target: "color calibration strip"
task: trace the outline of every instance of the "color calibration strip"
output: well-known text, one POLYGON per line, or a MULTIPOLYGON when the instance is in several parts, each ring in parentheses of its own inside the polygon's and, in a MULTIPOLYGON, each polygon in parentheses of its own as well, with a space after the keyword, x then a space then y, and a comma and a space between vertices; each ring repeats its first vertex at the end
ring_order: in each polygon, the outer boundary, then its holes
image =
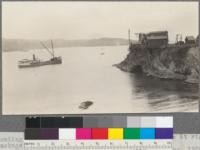
POLYGON ((141 117, 133 116, 90 116, 88 117, 31 117, 26 118, 26 128, 112 128, 162 128, 172 128, 173 126, 173 117, 169 116, 160 116, 154 117, 150 116, 146 117, 142 116, 141 117))
MULTIPOLYGON (((105 139, 111 140, 134 139, 173 139, 173 117, 127 117, 123 119, 121 115, 119 118, 115 117, 111 121, 106 118, 103 118, 108 121, 107 124, 105 122, 101 122, 97 118, 95 123, 90 120, 95 119, 95 116, 91 119, 87 118, 87 124, 82 117, 82 123, 79 122, 77 118, 73 118, 73 121, 68 118, 59 118, 52 127, 49 124, 47 127, 47 122, 42 122, 40 117, 40 123, 41 123, 40 127, 35 128, 31 128, 29 119, 29 127, 25 129, 25 139, 28 140, 39 140, 37 139, 44 140, 85 140, 98 139, 107 140, 105 139), (59 125, 58 120, 63 123, 59 125), (62 127, 55 127, 60 126, 62 127)), ((50 122, 48 119, 46 121, 50 122)), ((52 118, 50 119, 52 122, 52 118)), ((33 118, 36 119, 38 118, 33 118)))
POLYGON ((38 139, 45 140, 89 140, 93 139, 97 140, 104 140, 108 139, 109 140, 138 139, 173 139, 173 128, 68 128, 64 129, 48 128, 43 128, 39 129, 26 129, 25 132, 25 139, 28 140, 40 140, 38 139))

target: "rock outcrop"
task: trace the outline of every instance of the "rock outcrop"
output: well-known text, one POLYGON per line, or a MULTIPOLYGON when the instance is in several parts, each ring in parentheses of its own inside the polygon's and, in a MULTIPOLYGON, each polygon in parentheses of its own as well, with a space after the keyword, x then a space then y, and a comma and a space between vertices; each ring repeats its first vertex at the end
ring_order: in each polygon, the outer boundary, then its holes
POLYGON ((199 49, 197 46, 193 45, 169 45, 166 47, 159 48, 155 49, 151 49, 146 47, 142 45, 132 45, 130 49, 128 50, 130 51, 125 60, 115 66, 119 68, 124 71, 130 72, 141 71, 147 75, 165 79, 176 79, 191 83, 199 83, 200 64, 199 61, 199 49))

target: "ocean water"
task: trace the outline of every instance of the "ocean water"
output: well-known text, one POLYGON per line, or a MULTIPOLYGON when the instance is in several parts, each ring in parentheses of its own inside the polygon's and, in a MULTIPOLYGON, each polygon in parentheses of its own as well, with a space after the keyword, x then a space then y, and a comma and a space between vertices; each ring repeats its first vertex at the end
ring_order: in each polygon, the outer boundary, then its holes
POLYGON ((50 58, 49 53, 42 49, 25 52, 14 51, 16 52, 3 52, 3 67, 2 71, 3 75, 3 114, 77 114, 100 113, 141 113, 164 112, 197 112, 199 107, 198 85, 188 84, 180 81, 157 79, 159 78, 149 77, 141 73, 130 73, 124 72, 111 65, 121 62, 125 58, 128 53, 128 46, 108 46, 106 47, 78 47, 58 48, 54 51, 56 56, 62 56, 63 63, 59 65, 53 65, 37 67, 33 68, 19 69, 17 65, 18 60, 26 58, 31 59, 33 53, 41 59, 46 60, 50 58), (80 103, 84 101, 93 101, 93 104, 89 108, 84 110, 79 108, 80 103))

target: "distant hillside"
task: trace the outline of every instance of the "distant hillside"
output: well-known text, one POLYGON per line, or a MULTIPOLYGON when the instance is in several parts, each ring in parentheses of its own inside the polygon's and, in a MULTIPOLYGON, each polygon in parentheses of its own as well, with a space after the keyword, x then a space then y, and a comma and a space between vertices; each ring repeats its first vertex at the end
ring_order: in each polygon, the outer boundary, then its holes
MULTIPOLYGON (((128 41, 127 39, 117 38, 100 38, 98 39, 79 40, 69 40, 57 39, 53 40, 54 46, 55 47, 69 47, 86 46, 107 46, 124 45, 128 45, 128 41)), ((2 45, 3 51, 7 51, 5 52, 12 51, 25 51, 33 49, 39 49, 43 48, 41 44, 40 45, 40 40, 34 40, 16 39, 3 39, 2 41, 2 45)), ((48 40, 44 41, 43 41, 49 48, 50 46, 50 41, 48 40)))

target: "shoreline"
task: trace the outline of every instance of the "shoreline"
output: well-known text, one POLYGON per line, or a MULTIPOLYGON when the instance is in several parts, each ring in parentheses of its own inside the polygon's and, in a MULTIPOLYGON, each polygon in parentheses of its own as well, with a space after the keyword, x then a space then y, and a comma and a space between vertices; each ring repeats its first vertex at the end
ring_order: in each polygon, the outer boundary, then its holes
POLYGON ((129 49, 129 52, 126 58, 121 62, 113 65, 123 71, 133 73, 139 71, 143 72, 146 76, 151 76, 156 77, 161 79, 178 80, 184 81, 184 82, 192 84, 199 84, 200 63, 199 56, 199 51, 198 47, 194 46, 175 46, 173 47, 168 47, 156 49, 149 49, 145 47, 134 47, 129 49))

